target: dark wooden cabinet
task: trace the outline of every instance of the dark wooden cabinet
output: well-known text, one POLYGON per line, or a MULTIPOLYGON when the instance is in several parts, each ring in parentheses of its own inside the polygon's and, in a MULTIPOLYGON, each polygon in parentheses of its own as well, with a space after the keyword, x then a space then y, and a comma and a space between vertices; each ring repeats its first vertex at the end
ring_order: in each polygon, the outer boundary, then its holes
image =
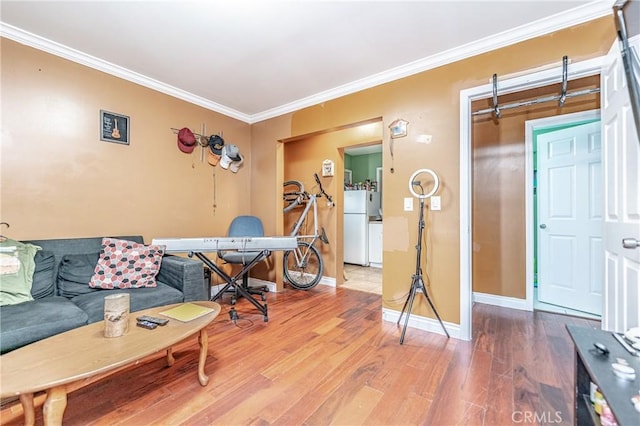
POLYGON ((632 397, 640 393, 640 359, 632 355, 613 337, 612 333, 598 329, 587 328, 567 325, 567 329, 573 341, 575 349, 575 424, 581 426, 600 424, 599 417, 595 412, 590 401, 590 382, 596 383, 620 426, 640 426, 640 413, 636 411, 631 401, 632 397), (625 359, 636 371, 636 378, 632 380, 621 379, 614 374, 611 365, 619 358, 625 359), (610 350, 608 355, 601 354, 593 345, 597 342, 603 344, 610 350))

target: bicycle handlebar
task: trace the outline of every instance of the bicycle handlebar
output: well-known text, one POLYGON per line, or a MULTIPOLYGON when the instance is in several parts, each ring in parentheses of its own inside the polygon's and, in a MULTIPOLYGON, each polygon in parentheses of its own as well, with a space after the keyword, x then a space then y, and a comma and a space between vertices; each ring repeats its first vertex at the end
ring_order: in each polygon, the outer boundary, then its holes
POLYGON ((320 196, 324 195, 327 199, 331 206, 332 205, 333 205, 332 197, 324 191, 321 182, 317 173, 314 173, 314 177, 316 182, 318 185, 320 190, 319 194, 320 196))

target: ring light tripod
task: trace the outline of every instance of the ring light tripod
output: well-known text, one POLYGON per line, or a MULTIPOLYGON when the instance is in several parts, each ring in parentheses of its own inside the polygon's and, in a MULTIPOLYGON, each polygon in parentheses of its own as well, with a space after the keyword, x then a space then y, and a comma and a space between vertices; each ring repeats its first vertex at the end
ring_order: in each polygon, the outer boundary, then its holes
POLYGON ((400 316, 397 323, 398 326, 402 318, 406 311, 406 316, 399 344, 403 344, 405 334, 416 293, 419 289, 424 294, 431 308, 448 338, 450 337, 438 313, 429 296, 422 277, 422 270, 420 265, 422 246, 422 235, 425 224, 424 221, 424 200, 435 194, 439 187, 439 179, 435 172, 429 169, 419 169, 410 176, 409 183, 409 189, 412 195, 420 199, 420 209, 418 229, 418 238, 416 248, 416 270, 412 278, 411 290, 405 302, 400 316), (433 180, 433 188, 426 195, 420 181, 415 179, 423 172, 431 176, 433 180), (414 187, 420 187, 421 194, 415 191, 414 187))

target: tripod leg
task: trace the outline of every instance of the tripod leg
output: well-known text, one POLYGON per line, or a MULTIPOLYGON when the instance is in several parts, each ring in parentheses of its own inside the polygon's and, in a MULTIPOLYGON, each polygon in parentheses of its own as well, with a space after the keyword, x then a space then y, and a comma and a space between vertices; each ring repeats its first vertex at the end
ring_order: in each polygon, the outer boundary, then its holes
POLYGON ((415 280, 414 278, 414 282, 412 284, 410 294, 408 300, 407 298, 408 305, 408 309, 403 328, 401 335, 400 342, 401 346, 403 343, 405 334, 412 307, 416 292, 415 280))
POLYGON ((405 314, 405 310, 413 292, 413 286, 415 281, 415 277, 413 277, 410 294, 407 297, 404 304, 397 322, 397 325, 399 325, 403 315, 405 314))
POLYGON ((427 292, 426 288, 424 285, 424 283, 421 278, 420 282, 421 284, 422 293, 423 292, 432 310, 437 318, 445 333, 448 338, 450 337, 450 336, 441 319, 427 292))

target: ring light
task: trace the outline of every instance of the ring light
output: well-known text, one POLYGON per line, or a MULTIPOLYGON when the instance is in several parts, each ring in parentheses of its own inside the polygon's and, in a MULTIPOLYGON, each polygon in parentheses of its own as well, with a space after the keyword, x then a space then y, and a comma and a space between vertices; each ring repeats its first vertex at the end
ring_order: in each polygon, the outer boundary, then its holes
POLYGON ((436 193, 439 187, 439 179, 436 173, 430 169, 420 169, 412 174, 409 180, 409 190, 412 195, 420 199, 425 199, 430 197, 436 193), (426 173, 431 175, 434 181, 433 187, 431 191, 425 194, 419 194, 415 192, 413 188, 415 179, 420 173, 426 173))

